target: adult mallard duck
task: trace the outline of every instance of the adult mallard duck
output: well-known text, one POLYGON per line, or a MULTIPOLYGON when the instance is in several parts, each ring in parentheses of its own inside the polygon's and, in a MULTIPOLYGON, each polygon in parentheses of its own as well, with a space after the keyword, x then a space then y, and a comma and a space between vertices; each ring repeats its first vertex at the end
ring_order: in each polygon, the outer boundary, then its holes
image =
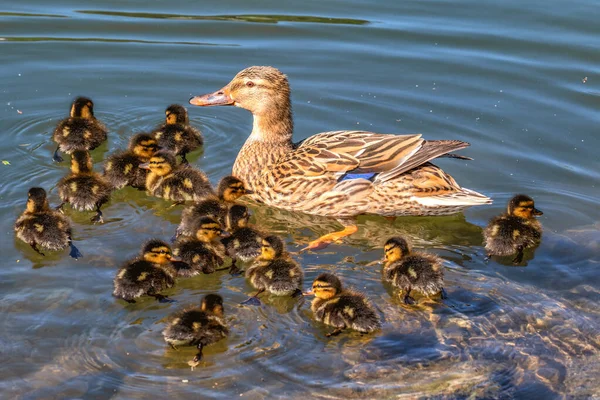
POLYGON ((339 131, 320 133, 297 143, 292 143, 293 123, 288 78, 275 67, 255 66, 240 71, 231 82, 217 92, 191 98, 190 104, 200 106, 233 105, 252 111, 254 119, 252 132, 239 153, 233 167, 233 174, 244 181, 253 194, 253 199, 276 207, 319 215, 341 218, 346 228, 342 231, 328 234, 310 243, 308 248, 314 249, 355 232, 354 217, 361 214, 376 214, 391 217, 406 215, 445 215, 459 212, 470 206, 491 203, 490 199, 482 194, 460 187, 453 178, 428 161, 441 156, 464 158, 449 153, 469 146, 466 142, 451 140, 425 141, 420 134, 402 135, 380 134, 362 131, 339 131))

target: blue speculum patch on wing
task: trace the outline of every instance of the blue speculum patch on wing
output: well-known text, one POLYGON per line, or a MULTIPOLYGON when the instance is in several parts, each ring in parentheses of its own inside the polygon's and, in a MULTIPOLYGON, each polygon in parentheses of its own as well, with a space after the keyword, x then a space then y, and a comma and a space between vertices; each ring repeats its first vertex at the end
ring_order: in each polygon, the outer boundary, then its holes
POLYGON ((372 181, 378 173, 346 173, 337 181, 340 182, 345 180, 358 179, 364 179, 372 181))

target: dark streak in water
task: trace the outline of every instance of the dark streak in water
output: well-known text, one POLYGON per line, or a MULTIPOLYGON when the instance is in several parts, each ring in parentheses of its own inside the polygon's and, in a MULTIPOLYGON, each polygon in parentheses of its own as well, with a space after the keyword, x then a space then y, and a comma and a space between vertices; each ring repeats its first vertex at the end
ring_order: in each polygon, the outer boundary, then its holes
POLYGON ((240 45, 234 44, 220 44, 214 43, 192 42, 186 42, 178 41, 174 42, 166 41, 153 41, 147 40, 125 39, 95 38, 75 38, 53 37, 0 37, 0 41, 15 42, 43 42, 47 41, 66 42, 92 42, 115 43, 134 43, 147 44, 184 45, 207 46, 218 46, 235 47, 240 45))
POLYGON ((68 16, 53 14, 28 13, 24 13, 4 12, 0 12, 0 16, 17 17, 38 17, 59 18, 69 18, 68 16))
POLYGON ((124 12, 92 10, 79 10, 78 13, 87 14, 113 16, 118 16, 132 18, 167 19, 194 20, 227 21, 238 21, 260 23, 270 23, 289 22, 312 23, 335 24, 361 25, 365 25, 370 22, 366 20, 342 18, 319 17, 313 16, 272 15, 254 15, 250 14, 242 15, 215 15, 211 16, 191 15, 148 13, 124 12))

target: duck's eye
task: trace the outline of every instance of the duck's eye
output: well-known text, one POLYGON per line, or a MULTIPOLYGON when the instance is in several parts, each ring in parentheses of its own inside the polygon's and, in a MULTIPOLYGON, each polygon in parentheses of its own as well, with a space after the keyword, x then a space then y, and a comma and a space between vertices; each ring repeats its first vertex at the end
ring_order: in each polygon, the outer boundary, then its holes
POLYGON ((253 81, 247 81, 246 84, 247 87, 254 87, 254 85, 255 85, 253 81))

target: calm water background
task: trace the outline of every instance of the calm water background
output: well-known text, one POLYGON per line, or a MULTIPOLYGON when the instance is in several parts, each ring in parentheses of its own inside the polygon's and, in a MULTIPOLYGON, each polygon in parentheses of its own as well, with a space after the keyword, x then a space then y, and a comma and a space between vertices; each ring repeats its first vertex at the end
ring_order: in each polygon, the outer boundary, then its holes
MULTIPOLYGON (((598 1, 319 1, 285 2, 111 1, 26 1, 0 4, 0 155, 9 165, 0 164, 0 220, 2 267, 0 271, 0 389, 3 398, 140 398, 154 396, 223 398, 306 397, 338 398, 410 396, 559 398, 600 396, 599 233, 600 26, 598 1), (169 293, 178 303, 161 305, 149 299, 130 306, 111 297, 112 279, 119 264, 136 254, 141 242, 152 236, 170 237, 182 208, 167 209, 168 203, 127 188, 115 193, 105 212, 105 225, 90 225, 91 214, 68 211, 75 224, 75 238, 85 257, 77 262, 61 252, 41 257, 14 239, 12 224, 25 205, 27 188, 39 185, 51 190, 51 202, 59 201, 53 185, 67 172, 68 163, 52 164, 51 132, 76 95, 88 95, 96 102, 96 114, 110 129, 109 141, 92 153, 98 170, 107 154, 124 147, 132 133, 151 129, 163 119, 165 106, 223 87, 242 67, 272 64, 288 74, 292 86, 297 140, 328 129, 362 129, 388 133, 423 133, 427 139, 461 139, 473 145, 462 152, 475 161, 441 160, 437 163, 464 186, 492 196, 494 205, 470 209, 462 215, 436 218, 361 218, 358 234, 319 253, 298 255, 309 283, 321 271, 337 272, 349 285, 366 292, 386 319, 382 331, 372 335, 345 334, 326 339, 327 328, 313 321, 307 304, 267 297, 262 307, 238 307, 252 289, 240 278, 221 273, 181 281, 169 293), (380 281, 379 268, 364 265, 381 256, 382 241, 394 233, 409 235, 415 245, 445 257, 448 300, 406 309, 380 281), (483 261, 481 228, 517 192, 529 193, 543 211, 544 239, 538 250, 526 253, 527 266, 513 267, 504 260, 483 261), (232 334, 229 339, 207 349, 205 362, 192 372, 186 364, 194 349, 168 350, 160 334, 168 314, 210 292, 223 294, 232 334)), ((228 172, 251 127, 251 114, 236 108, 189 108, 191 121, 205 133, 206 148, 188 158, 216 181, 228 172)), ((340 228, 334 221, 254 206, 255 221, 262 228, 285 236, 292 252, 329 229, 340 228)))

